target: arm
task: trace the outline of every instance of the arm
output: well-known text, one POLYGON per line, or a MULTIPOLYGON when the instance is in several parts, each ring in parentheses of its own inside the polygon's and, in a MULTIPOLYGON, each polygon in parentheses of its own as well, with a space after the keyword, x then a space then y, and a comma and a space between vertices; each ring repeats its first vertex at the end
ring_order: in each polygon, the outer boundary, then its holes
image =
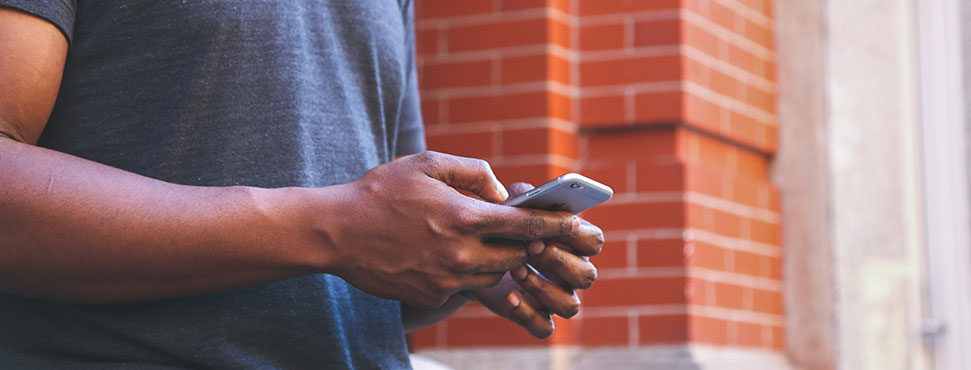
POLYGON ((503 272, 526 260, 524 250, 487 245, 481 240, 493 236, 527 239, 571 233, 573 222, 569 215, 506 209, 460 195, 454 188, 468 189, 489 200, 501 197, 494 175, 482 161, 430 153, 420 154, 377 167, 354 183, 318 189, 279 189, 192 187, 162 182, 35 146, 57 96, 67 47, 62 34, 41 19, 0 8, 0 246, 0 291, 61 302, 94 303, 137 301, 207 292, 313 273, 331 273, 372 294, 427 307, 441 305, 453 292, 496 284, 503 272))

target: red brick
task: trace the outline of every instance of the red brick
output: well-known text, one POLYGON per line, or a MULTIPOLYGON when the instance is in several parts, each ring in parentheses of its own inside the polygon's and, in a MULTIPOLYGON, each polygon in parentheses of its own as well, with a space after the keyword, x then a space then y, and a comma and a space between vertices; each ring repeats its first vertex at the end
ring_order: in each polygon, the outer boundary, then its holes
POLYGON ((680 267, 685 265, 684 242, 678 239, 643 239, 637 241, 637 265, 640 267, 680 267))
POLYGON ((687 150, 685 160, 693 165, 701 166, 705 166, 719 173, 725 172, 725 169, 730 169, 732 164, 730 160, 731 157, 737 157, 740 152, 744 152, 733 145, 707 136, 692 132, 686 131, 678 138, 685 144, 687 150))
POLYGON ((688 319, 686 315, 639 316, 639 331, 640 344, 646 345, 657 344, 668 344, 683 343, 688 340, 688 332, 689 328, 688 319))
POLYGON ((626 119, 626 97, 622 95, 610 95, 606 96, 586 97, 580 99, 580 123, 585 126, 613 125, 625 123, 626 119))
POLYGON ((660 278, 626 278, 598 279, 594 288, 584 291, 583 304, 588 307, 611 306, 646 305, 657 304, 684 304, 686 300, 685 291, 685 277, 662 277, 660 278))
POLYGON ((686 190, 720 198, 727 198, 724 191, 725 187, 723 185, 726 180, 722 172, 716 168, 711 166, 702 166, 688 166, 686 170, 686 190))
POLYGON ((540 185, 557 176, 559 171, 554 166, 548 165, 505 166, 499 165, 493 165, 493 170, 500 181, 504 184, 508 185, 517 182, 524 182, 536 185, 540 185))
POLYGON ((439 30, 435 29, 427 29, 416 32, 416 49, 418 54, 425 55, 434 54, 438 52, 439 34, 439 30))
POLYGON ((771 93, 750 85, 745 85, 745 102, 750 105, 766 112, 773 113, 776 111, 774 95, 771 93))
POLYGON ((723 108, 716 104, 693 94, 686 94, 684 111, 686 112, 685 120, 690 124, 716 132, 720 130, 721 122, 721 113, 723 108))
POLYGON ((570 10, 570 0, 506 0, 502 2, 502 10, 507 11, 531 9, 537 9, 550 8, 559 10, 569 14, 570 10))
POLYGON ((437 326, 433 326, 409 334, 408 339, 409 345, 409 349, 414 349, 433 348, 437 346, 437 326))
POLYGON ((636 183, 638 192, 678 192, 685 190, 686 180, 685 173, 683 165, 676 163, 639 163, 636 167, 636 183))
POLYGON ((432 89, 450 87, 461 87, 482 86, 491 84, 492 80, 492 70, 493 68, 492 61, 481 61, 432 64, 426 64, 421 67, 420 84, 423 89, 432 89))
POLYGON ((757 312, 780 315, 783 315, 782 296, 779 292, 777 292, 759 289, 753 289, 753 310, 757 312))
POLYGON ((604 229, 611 230, 630 230, 660 228, 678 228, 685 226, 683 203, 678 202, 660 203, 612 203, 608 202, 584 212, 585 218, 604 229))
POLYGON ((666 19, 660 20, 641 21, 634 24, 634 46, 641 47, 647 46, 676 45, 681 42, 681 19, 666 19))
POLYGON ((462 317, 447 320, 447 346, 452 347, 485 346, 531 346, 548 345, 549 340, 542 340, 534 338, 524 329, 504 319, 497 317, 478 318, 462 317))
POLYGON ((490 13, 494 10, 493 6, 494 0, 464 0, 460 1, 448 0, 422 0, 416 2, 416 18, 424 19, 465 16, 479 14, 490 13))
POLYGON ((716 70, 711 70, 710 73, 709 88, 716 93, 729 97, 735 98, 739 97, 741 83, 733 77, 716 70))
POLYGON ((585 51, 615 49, 621 49, 625 47, 625 38, 626 27, 624 23, 614 23, 610 24, 587 26, 581 26, 579 32, 579 46, 581 51, 585 51))
POLYGON ((579 3, 579 13, 584 16, 617 13, 626 13, 640 11, 673 10, 678 9, 680 5, 680 0, 581 0, 579 3))
POLYGON ((665 56, 639 57, 624 59, 582 62, 580 68, 581 85, 586 86, 621 85, 644 82, 678 81, 681 77, 681 62, 677 55, 665 56))
POLYGON ((778 127, 773 125, 766 126, 766 143, 764 147, 767 152, 773 153, 777 150, 778 146, 778 127))
POLYGON ((689 22, 682 23, 683 31, 683 44, 699 50, 711 56, 718 57, 720 56, 720 45, 728 43, 723 40, 703 29, 689 22))
POLYGON ((730 199, 734 202, 749 206, 756 207, 760 207, 760 194, 765 186, 762 181, 757 181, 745 176, 736 175, 730 176, 730 180, 732 183, 732 193, 730 199))
POLYGON ((744 36, 750 40, 766 48, 771 48, 773 43, 773 38, 771 30, 755 23, 749 20, 745 20, 744 25, 744 36))
POLYGON ((549 113, 550 98, 548 92, 540 92, 461 98, 453 98, 448 101, 449 123, 476 122, 513 119, 536 117, 546 117, 549 113))
POLYGON ((556 20, 552 20, 548 22, 548 31, 550 35, 548 42, 568 49, 573 47, 571 36, 571 28, 566 24, 556 20))
POLYGON ((773 245, 781 245, 780 234, 780 229, 779 225, 765 222, 753 219, 749 221, 750 225, 750 236, 751 240, 756 242, 773 245))
POLYGON ((475 133, 443 134, 427 135, 426 138, 428 149, 461 156, 482 158, 491 156, 496 154, 492 152, 493 136, 493 132, 479 132, 475 133))
POLYGON ((642 159, 655 160, 663 156, 673 157, 676 153, 675 131, 665 130, 600 133, 590 136, 588 142, 589 159, 604 160, 637 160, 642 159))
POLYGON ((615 194, 621 194, 634 191, 636 189, 628 189, 627 184, 626 163, 609 162, 609 163, 595 167, 588 166, 583 168, 581 172, 586 176, 612 188, 615 194))
POLYGON ((740 0, 740 3, 754 10, 761 12, 763 15, 771 17, 772 13, 772 9, 771 5, 772 1, 768 0, 740 0))
POLYGON ((594 317, 584 318, 580 327, 580 332, 578 336, 579 342, 578 344, 588 346, 609 346, 626 345, 629 341, 629 329, 630 325, 629 320, 625 315, 621 317, 594 317))
POLYGON ((546 153, 559 155, 567 158, 576 159, 578 156, 578 139, 576 134, 571 132, 555 129, 549 130, 548 142, 548 149, 546 153))
POLYGON ((576 158, 576 135, 574 134, 551 128, 540 128, 534 129, 508 131, 504 131, 502 135, 502 155, 549 154, 557 154, 565 157, 572 158, 576 158))
MULTIPOLYGON (((457 26, 448 30, 448 51, 462 51, 492 49, 508 47, 531 45, 546 45, 549 41, 549 20, 545 18, 520 20, 465 26, 457 26)), ((460 3, 460 1, 446 0, 460 3)))
POLYGON ((766 327, 762 325, 744 322, 735 322, 735 337, 734 344, 743 347, 763 347, 767 346, 763 339, 764 335, 763 334, 766 327))
POLYGON ((733 238, 740 238, 742 233, 742 226, 743 218, 740 216, 718 210, 713 210, 714 220, 714 230, 709 230, 721 235, 733 238))
POLYGON ((713 305, 714 303, 713 297, 709 297, 709 293, 714 291, 713 283, 697 278, 689 278, 685 288, 687 299, 686 303, 693 305, 713 305))
POLYGON ((639 122, 644 123, 651 123, 655 122, 664 123, 679 122, 684 120, 684 102, 685 96, 683 92, 679 91, 670 91, 668 92, 660 92, 640 93, 636 94, 634 102, 635 119, 639 122))
POLYGON ((706 343, 708 344, 723 345, 728 344, 727 331, 727 322, 724 320, 711 318, 700 316, 692 316, 690 319, 690 337, 692 342, 706 343))
POLYGON ((706 243, 696 241, 691 243, 693 252, 689 255, 688 262, 688 266, 717 270, 722 271, 726 270, 725 261, 725 257, 726 251, 720 247, 706 243))
POLYGON ((627 240, 609 240, 605 242, 601 253, 591 258, 591 262, 599 269, 622 268, 627 267, 627 240))
POLYGON ((422 99, 421 102, 422 117, 425 124, 429 126, 435 125, 440 123, 439 118, 440 117, 439 112, 440 107, 443 105, 439 100, 435 99, 422 99))
POLYGON ((686 220, 687 227, 695 229, 707 230, 709 231, 714 229, 714 215, 713 210, 694 204, 688 203, 686 211, 686 220))
POLYGON ((774 212, 781 212, 781 196, 777 188, 773 186, 769 186, 767 189, 768 193, 768 204, 767 209, 774 212))
POLYGON ((761 148, 765 148, 765 124, 745 115, 732 111, 730 121, 731 122, 730 135, 740 141, 755 147, 761 148))
POLYGON ((733 254, 734 265, 731 270, 735 273, 762 277, 768 277, 768 271, 763 269, 763 266, 767 268, 768 266, 768 257, 752 253, 741 251, 734 251, 733 254))
POLYGON ((782 263, 781 259, 773 257, 763 257, 768 260, 767 264, 768 268, 768 277, 774 279, 779 280, 783 280, 782 263))
POLYGON ((770 62, 758 57, 746 50, 735 45, 729 45, 729 56, 728 61, 732 64, 757 76, 768 79, 772 82, 773 74, 773 67, 770 62))
POLYGON ((736 18, 739 17, 736 12, 729 8, 722 5, 717 1, 708 1, 708 11, 707 18, 711 20, 711 21, 728 30, 734 30, 735 26, 736 18))
POLYGON ((761 153, 757 153, 752 151, 739 151, 736 156, 734 170, 739 173, 744 175, 749 178, 754 179, 763 179, 762 182, 768 178, 769 166, 770 160, 761 153))
POLYGON ((771 330, 772 336, 772 349, 779 350, 785 350, 785 332, 784 328, 780 327, 773 326, 771 330))
POLYGON ((549 93, 549 104, 548 108, 549 110, 548 117, 557 118, 568 121, 573 121, 572 112, 573 99, 557 93, 549 93))
POLYGON ((744 288, 740 286, 732 284, 717 282, 714 283, 715 293, 715 305, 719 307, 733 309, 743 309, 743 292, 744 288))
POLYGON ((544 54, 521 56, 503 58, 501 61, 501 82, 505 84, 525 82, 539 82, 554 81, 566 84, 570 84, 569 65, 567 61, 561 58, 555 56, 544 54))
POLYGON ((550 55, 548 59, 548 68, 547 75, 549 80, 566 84, 572 84, 573 81, 571 75, 571 62, 559 57, 550 55))
POLYGON ((683 79, 701 86, 706 86, 709 84, 710 74, 710 68, 702 63, 690 57, 682 57, 683 71, 683 79))

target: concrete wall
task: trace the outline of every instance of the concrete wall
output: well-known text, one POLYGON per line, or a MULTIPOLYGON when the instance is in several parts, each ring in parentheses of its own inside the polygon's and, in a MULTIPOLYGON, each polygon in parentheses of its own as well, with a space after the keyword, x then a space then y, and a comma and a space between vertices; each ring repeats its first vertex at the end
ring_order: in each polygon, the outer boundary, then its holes
POLYGON ((788 354, 795 364, 808 369, 830 369, 835 367, 835 328, 832 241, 831 196, 829 176, 828 126, 825 96, 825 73, 823 67, 824 22, 822 4, 818 1, 784 0, 777 3, 777 18, 779 82, 780 149, 774 165, 774 180, 782 192, 783 208, 784 282, 788 354))
POLYGON ((781 148, 774 174, 783 193, 783 209, 789 353, 795 364, 808 368, 873 369, 919 369, 925 366, 920 333, 921 313, 920 226, 917 118, 915 114, 915 90, 913 2, 906 0, 864 0, 849 2, 790 0, 778 2, 780 73, 781 148))

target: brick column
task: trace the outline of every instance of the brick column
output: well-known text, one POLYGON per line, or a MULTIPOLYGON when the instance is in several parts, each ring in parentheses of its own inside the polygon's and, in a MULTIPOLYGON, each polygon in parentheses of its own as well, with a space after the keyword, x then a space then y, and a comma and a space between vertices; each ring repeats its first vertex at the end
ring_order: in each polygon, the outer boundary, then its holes
POLYGON ((430 149, 490 160, 501 181, 539 183, 568 171, 578 171, 614 187, 615 198, 583 215, 604 228, 608 242, 602 254, 594 258, 600 270, 600 280, 582 295, 583 312, 572 320, 557 320, 558 330, 551 340, 534 340, 517 327, 492 316, 482 307, 474 304, 440 325, 412 336, 413 347, 443 353, 453 349, 509 346, 541 349, 560 347, 589 352, 599 349, 628 348, 627 357, 654 348, 742 348, 781 352, 783 335, 778 194, 768 181, 769 166, 776 147, 776 131, 773 23, 770 0, 416 0, 420 76, 430 149))

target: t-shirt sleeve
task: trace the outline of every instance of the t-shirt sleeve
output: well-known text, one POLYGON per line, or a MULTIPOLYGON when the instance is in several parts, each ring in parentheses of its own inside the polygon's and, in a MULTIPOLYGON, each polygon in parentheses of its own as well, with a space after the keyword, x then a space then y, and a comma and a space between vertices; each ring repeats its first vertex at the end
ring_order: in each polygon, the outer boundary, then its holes
POLYGON ((403 12, 405 31, 406 54, 408 59, 406 65, 407 84, 399 114, 399 124, 395 147, 395 156, 410 154, 425 150, 425 142, 423 122, 421 112, 417 73, 415 63, 415 49, 413 1, 407 0, 403 5, 403 12))
POLYGON ((75 20, 76 18, 76 0, 0 0, 0 7, 5 7, 15 9, 44 19, 58 27, 65 36, 70 44, 72 40, 75 20))

